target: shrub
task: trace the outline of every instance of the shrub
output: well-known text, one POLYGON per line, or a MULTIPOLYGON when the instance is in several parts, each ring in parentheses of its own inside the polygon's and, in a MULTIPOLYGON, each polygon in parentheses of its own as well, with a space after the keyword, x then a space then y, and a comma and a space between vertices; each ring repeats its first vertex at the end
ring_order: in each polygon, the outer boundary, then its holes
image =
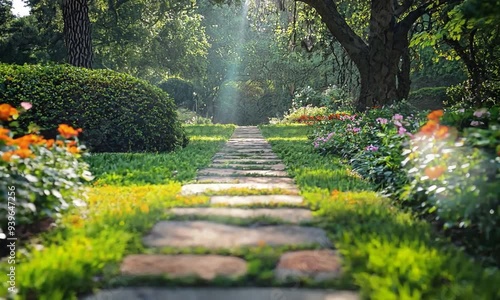
POLYGON ((478 91, 472 91, 472 81, 467 79, 466 81, 450 87, 447 90, 448 100, 444 104, 447 106, 457 106, 465 108, 466 107, 481 105, 483 107, 489 107, 498 106, 500 99, 500 89, 498 81, 492 80, 487 80, 482 83, 478 91), (481 99, 481 103, 477 103, 477 99, 481 99))
POLYGON ((170 151, 188 142, 177 118, 173 101, 158 88, 131 76, 107 70, 91 70, 62 65, 48 66, 32 65, 18 66, 1 64, 0 69, 0 97, 12 105, 17 105, 23 101, 33 102, 33 113, 19 118, 20 124, 25 127, 32 121, 41 127, 45 137, 55 137, 54 128, 63 123, 76 127, 86 128, 80 139, 94 152, 160 151, 170 151))
MULTIPOLYGON (((18 226, 29 225, 46 217, 56 220, 60 218, 61 212, 75 205, 84 204, 84 182, 92 179, 87 164, 80 159, 83 147, 78 145, 78 131, 66 125, 60 125, 58 129, 59 134, 56 140, 47 140, 34 133, 14 137, 15 123, 9 128, 0 126, 0 176, 2 183, 0 187, 0 193, 7 200, 0 203, 0 229, 8 235, 16 234, 15 230, 11 230, 10 226, 18 226)), ((7 104, 0 104, 0 124, 17 115, 17 110, 7 104)))
POLYGON ((439 123, 442 112, 438 111, 429 114, 428 122, 413 139, 404 154, 406 158, 403 163, 407 166, 411 182, 406 188, 404 200, 417 211, 431 218, 446 229, 473 253, 489 256, 493 263, 500 264, 500 229, 500 215, 498 211, 500 204, 500 188, 498 184, 500 177, 500 153, 494 153, 500 149, 500 127, 496 124, 490 124, 488 129, 467 128, 461 137, 455 129, 439 123))
POLYGON ((424 110, 430 110, 441 109, 444 104, 448 102, 448 97, 446 93, 447 87, 425 87, 427 88, 422 88, 411 92, 408 98, 408 102, 415 106, 416 108, 424 110))

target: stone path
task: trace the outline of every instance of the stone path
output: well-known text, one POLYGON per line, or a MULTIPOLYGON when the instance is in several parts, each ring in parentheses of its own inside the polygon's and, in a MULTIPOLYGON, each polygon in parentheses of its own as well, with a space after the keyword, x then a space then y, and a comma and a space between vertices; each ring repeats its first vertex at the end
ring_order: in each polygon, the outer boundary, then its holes
MULTIPOLYGON (((238 127, 229 141, 215 156, 210 166, 198 172, 196 182, 182 186, 182 195, 209 194, 212 207, 186 208, 173 208, 168 212, 180 219, 159 221, 143 239, 145 247, 160 250, 165 247, 182 249, 199 247, 213 251, 233 250, 240 248, 271 246, 310 247, 315 250, 298 250, 283 253, 275 265, 273 274, 275 282, 294 282, 305 279, 316 281, 330 280, 341 276, 341 258, 322 229, 306 225, 312 220, 311 212, 304 208, 303 199, 292 179, 286 174, 286 167, 272 151, 271 147, 263 137, 257 127, 238 127), (220 222, 229 218, 254 223, 249 226, 225 224, 220 222), (273 225, 260 224, 263 217, 274 220, 273 225), (258 195, 238 195, 238 191, 244 194, 257 190, 258 195), (206 220, 215 217, 219 218, 219 222, 206 220)), ((358 294, 350 291, 317 290, 290 288, 205 288, 197 287, 172 289, 137 287, 103 291, 86 299, 151 299, 188 300, 192 299, 217 300, 248 300, 252 299, 275 300, 345 300, 358 299, 358 294)), ((135 254, 125 257, 120 268, 122 276, 150 276, 159 275, 174 278, 194 277, 207 281, 217 278, 232 280, 245 277, 248 271, 248 262, 241 257, 217 255, 192 255, 135 254)))

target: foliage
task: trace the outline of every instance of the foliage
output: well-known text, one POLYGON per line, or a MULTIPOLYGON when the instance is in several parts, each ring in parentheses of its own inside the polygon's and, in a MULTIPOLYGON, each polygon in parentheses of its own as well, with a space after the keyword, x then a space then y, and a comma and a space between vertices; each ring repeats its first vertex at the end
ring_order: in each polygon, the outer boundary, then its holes
POLYGON ((314 128, 312 136, 314 149, 325 154, 334 154, 349 160, 353 167, 354 171, 372 182, 385 188, 390 192, 395 192, 403 185, 406 180, 404 175, 399 172, 402 159, 401 153, 404 143, 408 141, 411 132, 419 127, 419 120, 411 106, 403 102, 399 104, 383 108, 370 110, 363 114, 345 115, 326 121, 318 123, 314 128))
POLYGON ((273 126, 265 126, 261 127, 263 134, 268 137, 268 141, 272 144, 274 152, 281 156, 283 160, 287 165, 287 172, 294 177, 298 185, 303 187, 307 190, 308 187, 315 189, 319 188, 331 191, 336 189, 344 191, 370 189, 372 185, 355 173, 348 169, 339 168, 343 165, 341 159, 333 158, 327 162, 320 156, 316 152, 309 144, 306 135, 309 130, 307 126, 299 125, 277 125, 273 126))
MULTIPOLYGON (((47 217, 55 221, 59 220, 62 212, 75 206, 85 204, 85 193, 84 183, 92 179, 87 164, 82 161, 81 154, 84 147, 80 145, 77 137, 78 131, 66 125, 60 125, 58 129, 59 133, 56 139, 45 139, 34 132, 26 134, 17 127, 16 122, 11 118, 17 118, 18 110, 7 104, 0 104, 0 176, 2 183, 0 187, 0 194, 5 198, 0 207, 1 219, 0 238, 4 239, 7 233, 11 238, 22 234, 20 226, 31 225, 47 217)), ((30 103, 22 103, 25 107, 30 108, 30 103)))
POLYGON ((169 94, 170 97, 174 99, 174 101, 178 107, 188 108, 189 109, 196 110, 196 106, 197 104, 194 95, 195 95, 194 88, 193 84, 181 78, 172 77, 165 80, 159 83, 158 86, 160 88, 164 91, 169 94))
POLYGON ((443 107, 444 104, 448 104, 449 102, 446 91, 447 87, 426 87, 428 88, 423 88, 410 92, 408 99, 408 102, 415 106, 416 108, 424 110, 432 110, 444 108, 443 107))
POLYGON ((186 145, 187 140, 176 115, 173 101, 159 89, 133 77, 106 70, 87 70, 63 65, 53 66, 25 65, 26 66, 0 65, 0 97, 15 105, 23 101, 33 102, 33 114, 22 116, 19 121, 24 127, 33 121, 49 136, 54 135, 51 129, 61 123, 65 123, 85 129, 82 139, 92 152, 169 151, 186 145))
POLYGON ((196 114, 196 112, 188 110, 188 109, 181 108, 177 110, 178 117, 180 121, 184 124, 188 124, 195 125, 204 124, 208 125, 212 124, 212 118, 203 117, 196 114))
MULTIPOLYGON (((428 223, 417 219, 411 214, 403 211, 392 205, 390 200, 370 191, 370 185, 366 185, 357 192, 348 189, 344 191, 317 188, 331 183, 331 178, 319 177, 314 181, 300 181, 297 173, 292 173, 319 222, 330 234, 332 241, 343 257, 343 269, 348 279, 353 281, 361 290, 362 297, 373 299, 451 299, 492 299, 500 296, 497 289, 492 286, 500 277, 498 270, 485 268, 473 261, 436 234, 428 223)), ((263 132, 272 145, 274 150, 291 170, 299 165, 304 169, 314 169, 335 165, 336 171, 346 171, 349 167, 336 155, 324 156, 314 151, 313 147, 307 142, 308 127, 294 125, 262 126, 263 132)), ((350 172, 336 178, 337 183, 348 179, 350 172)))
MULTIPOLYGON (((412 140, 404 154, 406 158, 403 162, 406 166, 411 180, 405 191, 405 200, 417 211, 433 219, 454 235, 459 237, 461 242, 468 250, 480 255, 485 255, 490 263, 500 264, 499 250, 500 233, 498 229, 500 222, 500 214, 498 210, 500 203, 499 189, 498 182, 500 178, 500 156, 497 152, 500 146, 500 128, 497 122, 490 122, 482 128, 472 127, 465 129, 463 135, 459 136, 457 131, 445 125, 439 124, 440 116, 434 113, 430 113, 428 122, 412 140)), ((474 113, 486 120, 487 110, 485 110, 474 113)))
POLYGON ((188 125, 184 127, 190 139, 189 145, 183 149, 170 153, 153 154, 147 153, 113 153, 93 154, 87 158, 89 164, 93 173, 97 178, 93 185, 120 185, 163 184, 173 181, 185 182, 193 179, 198 169, 208 166, 212 157, 223 142, 227 140, 233 132, 234 126, 228 125, 188 125))

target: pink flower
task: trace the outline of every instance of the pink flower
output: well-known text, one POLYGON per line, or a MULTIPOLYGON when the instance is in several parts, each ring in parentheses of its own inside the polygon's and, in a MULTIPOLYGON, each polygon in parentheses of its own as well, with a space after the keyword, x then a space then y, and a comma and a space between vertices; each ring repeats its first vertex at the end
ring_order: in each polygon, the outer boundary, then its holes
POLYGON ((361 129, 362 128, 356 127, 351 130, 355 133, 357 133, 361 131, 361 129))
POLYGON ((398 134, 401 135, 405 134, 407 131, 404 127, 400 126, 402 127, 399 127, 398 134))
POLYGON ((365 148, 367 151, 376 151, 380 148, 377 146, 375 146, 371 144, 365 148))
POLYGON ((32 104, 28 102, 21 102, 21 106, 26 110, 28 110, 32 108, 32 104))
POLYGON ((482 118, 484 116, 489 117, 490 115, 490 114, 487 110, 486 108, 482 108, 478 110, 473 113, 473 116, 480 118, 482 118))
POLYGON ((380 124, 387 124, 388 122, 388 120, 384 118, 377 118, 376 121, 377 122, 380 124))
POLYGON ((397 120, 395 120, 394 123, 396 126, 401 127, 402 126, 401 122, 400 122, 397 120))
POLYGON ((484 124, 483 122, 479 121, 471 121, 470 125, 473 126, 479 126, 484 124))
POLYGON ((400 114, 395 114, 393 117, 394 120, 403 120, 403 116, 400 114))

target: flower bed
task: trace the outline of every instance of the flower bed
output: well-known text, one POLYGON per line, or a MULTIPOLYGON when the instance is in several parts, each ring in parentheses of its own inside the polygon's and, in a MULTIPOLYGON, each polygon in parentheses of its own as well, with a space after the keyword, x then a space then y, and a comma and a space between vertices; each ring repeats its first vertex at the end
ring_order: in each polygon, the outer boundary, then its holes
POLYGON ((75 129, 65 124, 61 124, 58 129, 59 134, 56 139, 45 139, 37 133, 37 129, 32 126, 27 134, 15 123, 19 113, 31 108, 31 104, 24 102, 21 108, 17 109, 8 104, 0 104, 0 176, 2 183, 0 190, 5 200, 0 207, 0 231, 1 238, 5 239, 7 235, 17 236, 22 227, 33 224, 44 218, 49 218, 56 222, 61 216, 61 212, 75 205, 84 205, 84 182, 92 179, 88 166, 81 158, 84 148, 78 141, 78 135, 82 129, 75 129), (10 229, 16 228, 18 232, 10 229))
POLYGON ((494 264, 500 265, 500 233, 498 229, 500 224, 500 130, 498 116, 498 109, 487 110, 466 110, 451 112, 433 111, 427 117, 409 111, 401 112, 401 107, 390 107, 317 124, 311 137, 314 148, 321 153, 338 155, 348 160, 357 173, 375 183, 386 192, 445 230, 452 238, 472 252, 494 264))

